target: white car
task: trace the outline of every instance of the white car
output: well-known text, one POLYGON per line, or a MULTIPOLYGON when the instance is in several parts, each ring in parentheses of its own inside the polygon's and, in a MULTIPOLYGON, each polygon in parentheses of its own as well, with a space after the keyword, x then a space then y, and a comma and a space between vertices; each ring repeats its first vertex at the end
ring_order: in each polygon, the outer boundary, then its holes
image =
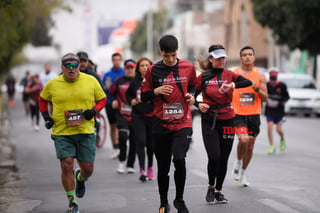
POLYGON ((317 115, 315 116, 320 117, 320 91, 316 87, 316 83, 312 76, 305 74, 278 73, 278 80, 282 81, 282 82, 286 83, 290 97, 289 101, 285 105, 285 112, 288 114, 302 114, 306 116, 310 116, 312 114, 317 115))

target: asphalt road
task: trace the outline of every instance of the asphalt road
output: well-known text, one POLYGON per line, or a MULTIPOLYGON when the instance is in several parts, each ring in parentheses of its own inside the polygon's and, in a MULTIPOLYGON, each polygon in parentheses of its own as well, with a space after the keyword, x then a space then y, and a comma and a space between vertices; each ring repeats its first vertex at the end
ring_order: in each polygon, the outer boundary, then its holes
MULTIPOLYGON (((236 140, 230 157, 228 173, 224 185, 223 192, 229 200, 229 204, 217 205, 207 205, 204 198, 207 190, 206 155, 202 142, 200 120, 199 116, 194 119, 194 140, 187 157, 187 180, 185 192, 185 199, 191 213, 210 213, 214 212, 227 213, 245 213, 249 212, 266 213, 295 213, 320 212, 319 196, 320 166, 319 162, 320 150, 318 135, 320 123, 320 118, 288 117, 284 126, 285 136, 287 143, 287 150, 283 154, 279 150, 279 137, 275 136, 277 150, 275 155, 267 155, 268 145, 265 117, 262 115, 261 133, 257 139, 253 159, 247 170, 247 177, 251 185, 245 188, 239 186, 230 178, 230 172, 235 158, 236 140)), ((60 171, 59 162, 56 158, 53 142, 50 138, 50 131, 45 129, 41 119, 40 131, 36 133, 31 124, 30 118, 26 117, 19 99, 16 105, 9 109, 12 122, 10 133, 10 138, 16 149, 16 160, 19 170, 20 184, 23 188, 23 198, 12 203, 7 212, 19 212, 49 213, 65 212, 67 205, 67 200, 62 186, 60 182, 60 171)), ((156 180, 140 183, 138 179, 139 174, 119 174, 115 172, 118 162, 109 158, 111 154, 111 143, 109 137, 106 144, 97 151, 94 175, 87 181, 87 191, 85 197, 79 200, 80 213, 156 213, 159 207, 159 198, 156 180)), ((169 199, 173 201, 175 192, 173 182, 172 167, 169 199)), ((176 212, 171 202, 172 212, 176 212)))

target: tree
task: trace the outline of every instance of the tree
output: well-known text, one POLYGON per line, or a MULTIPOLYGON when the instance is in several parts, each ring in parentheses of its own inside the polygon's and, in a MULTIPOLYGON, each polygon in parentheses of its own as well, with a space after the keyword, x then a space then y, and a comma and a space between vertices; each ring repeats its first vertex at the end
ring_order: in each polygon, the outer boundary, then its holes
POLYGON ((4 73, 8 71, 11 60, 15 53, 19 52, 25 43, 30 40, 30 35, 31 29, 29 23, 26 22, 28 15, 27 10, 21 9, 26 7, 25 1, 21 0, 10 1, 8 0, 0 0, 0 21, 1 19, 0 28, 0 45, 1 49, 0 54, 0 66, 1 68, 0 73, 4 73))
MULTIPOLYGON (((131 49, 134 53, 141 54, 145 53, 147 48, 147 18, 148 14, 146 13, 143 17, 138 23, 137 26, 134 31, 131 35, 130 37, 131 49)), ((158 41, 166 30, 171 27, 173 23, 171 19, 169 18, 166 10, 162 10, 152 14, 153 20, 153 43, 154 55, 159 53, 158 52, 160 51, 157 51, 158 47, 158 41)))
MULTIPOLYGON (((320 0, 271 0, 266 1, 256 0, 250 0, 254 3, 253 9, 254 15, 257 21, 263 25, 261 26, 267 26, 273 31, 275 40, 279 44, 286 44, 292 50, 297 48, 303 50, 307 50, 311 55, 315 56, 320 53, 320 44, 319 40, 320 28, 320 0)), ((314 77, 316 72, 316 65, 314 68, 314 77)))
POLYGON ((0 68, 1 66, 0 74, 6 73, 9 71, 13 57, 20 52, 24 45, 30 42, 36 46, 44 46, 51 45, 51 38, 48 33, 53 24, 53 23, 50 17, 52 11, 56 8, 62 8, 70 11, 69 7, 64 5, 63 0, 35 0, 31 1, 27 0, 0 0, 0 49, 1 47, 0 56, 0 68))

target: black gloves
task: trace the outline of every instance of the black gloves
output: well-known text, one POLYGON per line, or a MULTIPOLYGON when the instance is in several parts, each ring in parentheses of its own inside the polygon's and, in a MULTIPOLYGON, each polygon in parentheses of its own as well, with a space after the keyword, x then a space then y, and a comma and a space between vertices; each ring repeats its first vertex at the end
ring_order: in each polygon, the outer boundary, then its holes
POLYGON ((94 108, 90 110, 87 110, 82 113, 85 119, 87 120, 91 120, 94 116, 98 114, 98 110, 94 108))
POLYGON ((52 127, 54 123, 53 119, 51 118, 48 112, 49 111, 44 111, 42 114, 43 117, 45 121, 45 127, 48 129, 52 128, 52 127))

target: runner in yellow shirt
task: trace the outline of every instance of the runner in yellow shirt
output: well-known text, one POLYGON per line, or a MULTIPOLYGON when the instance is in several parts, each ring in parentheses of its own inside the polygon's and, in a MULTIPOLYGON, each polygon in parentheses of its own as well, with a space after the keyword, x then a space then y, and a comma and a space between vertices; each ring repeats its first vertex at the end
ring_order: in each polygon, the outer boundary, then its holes
POLYGON ((45 125, 47 129, 53 128, 51 138, 54 140, 57 157, 60 161, 62 175, 61 176, 62 183, 67 195, 69 202, 69 207, 66 213, 78 213, 78 206, 75 195, 79 198, 83 197, 85 193, 85 181, 92 175, 93 171, 96 147, 94 131, 94 121, 93 117, 105 106, 106 101, 106 97, 104 92, 97 80, 93 77, 79 71, 79 57, 71 52, 62 57, 62 64, 61 66, 63 74, 50 80, 46 85, 40 95, 39 102, 40 110, 45 121, 45 125), (48 112, 48 102, 51 102, 53 107, 52 118, 48 112), (76 158, 80 167, 73 172, 74 164, 74 158, 76 158), (75 187, 75 179, 76 181, 76 190, 75 187))

